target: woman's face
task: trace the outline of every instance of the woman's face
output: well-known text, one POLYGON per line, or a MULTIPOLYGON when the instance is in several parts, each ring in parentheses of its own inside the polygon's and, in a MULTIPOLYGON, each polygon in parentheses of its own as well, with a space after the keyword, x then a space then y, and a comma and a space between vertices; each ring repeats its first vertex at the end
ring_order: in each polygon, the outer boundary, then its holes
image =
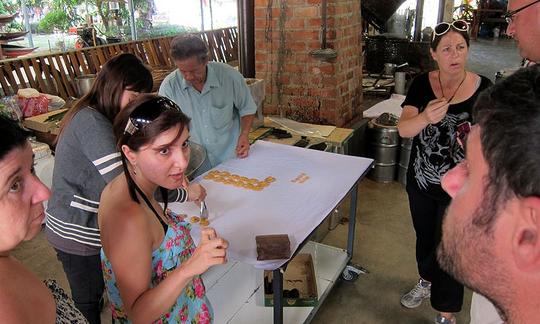
POLYGON ((120 105, 120 109, 122 110, 123 109, 133 100, 141 93, 139 92, 127 89, 124 89, 124 90, 122 93, 120 105))
POLYGON ((440 70, 449 73, 455 73, 464 71, 468 53, 468 47, 465 38, 460 33, 450 30, 442 37, 435 51, 430 50, 433 58, 437 63, 440 70))
POLYGON ((184 173, 188 165, 190 156, 189 137, 189 132, 186 126, 179 137, 178 135, 180 127, 178 126, 162 133, 150 144, 142 147, 139 151, 126 154, 132 163, 136 165, 136 173, 140 172, 151 182, 168 189, 174 189, 179 187, 183 184, 184 178, 184 173))
POLYGON ((34 173, 33 164, 33 152, 28 142, 23 146, 13 150, 0 161, 0 252, 6 252, 11 250, 23 241, 29 240, 39 233, 45 215, 42 202, 48 199, 50 195, 50 191, 37 177, 34 173))

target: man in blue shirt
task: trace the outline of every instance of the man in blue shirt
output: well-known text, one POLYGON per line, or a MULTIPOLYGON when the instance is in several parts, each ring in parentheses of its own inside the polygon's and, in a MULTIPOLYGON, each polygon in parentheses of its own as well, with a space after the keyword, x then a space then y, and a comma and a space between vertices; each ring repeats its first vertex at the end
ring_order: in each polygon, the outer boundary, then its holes
POLYGON ((173 39, 171 43, 171 55, 178 69, 173 72, 166 77, 160 87, 159 94, 169 98, 179 105, 182 111, 191 118, 190 128, 191 140, 205 147, 207 154, 207 160, 196 174, 200 174, 234 156, 241 158, 247 157, 249 152, 249 143, 248 136, 257 108, 243 76, 229 65, 217 62, 209 62, 208 50, 204 42, 198 37, 194 35, 181 35, 173 39))

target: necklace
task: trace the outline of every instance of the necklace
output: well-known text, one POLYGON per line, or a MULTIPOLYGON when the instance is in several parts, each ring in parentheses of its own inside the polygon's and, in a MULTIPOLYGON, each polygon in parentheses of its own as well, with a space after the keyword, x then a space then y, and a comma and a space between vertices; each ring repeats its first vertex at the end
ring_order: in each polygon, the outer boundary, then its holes
MULTIPOLYGON (((459 90, 461 86, 465 80, 467 75, 467 73, 465 70, 465 74, 463 78, 457 88, 453 94, 447 101, 449 103, 450 103, 459 90)), ((444 91, 443 89, 441 80, 440 75, 440 70, 438 74, 438 79, 441 91, 443 97, 445 97, 444 91)))

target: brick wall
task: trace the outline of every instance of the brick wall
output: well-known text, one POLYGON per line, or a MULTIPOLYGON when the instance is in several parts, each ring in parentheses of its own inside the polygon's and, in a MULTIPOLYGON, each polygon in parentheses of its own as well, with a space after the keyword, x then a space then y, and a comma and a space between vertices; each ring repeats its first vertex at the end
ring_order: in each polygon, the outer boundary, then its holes
POLYGON ((320 60, 310 55, 311 50, 321 49, 321 0, 255 0, 255 63, 256 77, 266 79, 266 98, 264 104, 264 114, 281 115, 298 121, 343 126, 360 114, 360 103, 362 99, 361 84, 362 75, 360 1, 356 0, 327 0, 327 47, 335 49, 338 57, 327 62, 320 60))

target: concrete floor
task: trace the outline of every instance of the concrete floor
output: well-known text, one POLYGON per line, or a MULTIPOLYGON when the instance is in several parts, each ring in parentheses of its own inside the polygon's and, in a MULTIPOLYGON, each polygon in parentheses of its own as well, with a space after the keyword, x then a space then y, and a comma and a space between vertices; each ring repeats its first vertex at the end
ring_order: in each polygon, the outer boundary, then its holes
MULTIPOLYGON (((436 313, 430 306, 429 300, 425 300, 421 306, 415 309, 408 309, 401 306, 400 301, 401 295, 411 289, 418 279, 415 257, 415 236, 409 211, 407 196, 403 185, 396 182, 387 184, 377 183, 365 178, 359 186, 357 215, 356 238, 353 262, 367 269, 369 273, 362 275, 354 282, 340 281, 323 305, 312 323, 372 324, 377 323, 433 323, 436 313)), ((345 247, 347 235, 347 226, 345 223, 329 233, 323 243, 345 247)), ((462 312, 457 315, 458 323, 469 323, 470 294, 467 290, 462 312)))
MULTIPOLYGON (((359 188, 359 205, 357 211, 357 220, 354 262, 368 269, 369 273, 361 276, 356 282, 339 282, 314 318, 313 323, 432 323, 436 314, 431 308, 427 300, 419 308, 411 310, 401 307, 399 301, 402 294, 410 289, 417 282, 417 274, 414 251, 415 247, 415 237, 409 212, 406 194, 402 185, 398 183, 383 184, 364 179, 359 188)), ((511 40, 481 40, 471 43, 471 51, 468 65, 470 70, 484 75, 494 80, 495 71, 519 65, 520 59, 514 44, 511 40)), ((24 263, 41 278, 55 278, 65 288, 69 287, 61 266, 57 260, 53 250, 47 243, 43 233, 40 233, 37 238, 20 246, 13 255, 24 263)), ((324 243, 345 247, 347 233, 347 225, 340 225, 326 236, 324 243)), ((462 312, 457 315, 458 323, 469 323, 470 292, 467 291, 462 312)), ((108 312, 103 312, 104 323, 110 323, 110 316, 108 312)))
POLYGON ((495 74, 497 71, 510 69, 519 67, 522 60, 516 47, 515 42, 511 39, 479 39, 475 41, 471 41, 468 62, 467 66, 469 70, 487 77, 494 81, 495 81, 495 74))

